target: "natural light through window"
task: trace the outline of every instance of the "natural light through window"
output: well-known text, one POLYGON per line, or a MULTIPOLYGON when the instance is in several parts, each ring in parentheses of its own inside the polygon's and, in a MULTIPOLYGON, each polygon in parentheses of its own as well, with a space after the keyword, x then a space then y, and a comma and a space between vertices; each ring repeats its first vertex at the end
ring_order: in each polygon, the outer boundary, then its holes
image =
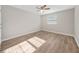
POLYGON ((46 41, 37 37, 34 37, 27 40, 27 41, 24 41, 24 42, 17 44, 17 45, 13 46, 5 50, 4 50, 5 53, 9 52, 8 53, 23 53, 24 52, 24 53, 31 53, 33 52, 36 51, 36 48, 38 48, 43 45, 46 41), (29 42, 31 42, 29 43, 29 42), (37 47, 35 48, 35 47, 37 47), (31 43, 31 44, 30 44, 31 43))
POLYGON ((35 37, 28 40, 28 41, 38 48, 39 47, 44 43, 45 43, 45 40, 43 40, 37 37, 35 37))
POLYGON ((57 16, 55 15, 48 15, 47 18, 47 23, 50 24, 57 24, 57 16))

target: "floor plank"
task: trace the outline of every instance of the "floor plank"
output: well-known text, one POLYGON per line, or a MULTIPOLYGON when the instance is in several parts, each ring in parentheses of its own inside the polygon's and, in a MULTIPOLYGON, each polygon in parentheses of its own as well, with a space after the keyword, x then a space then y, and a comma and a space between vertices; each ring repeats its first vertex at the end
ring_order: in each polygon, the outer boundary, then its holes
MULTIPOLYGON (((5 41, 2 42, 2 50, 4 51, 8 50, 9 51, 10 48, 10 50, 15 48, 12 47, 18 46, 19 50, 18 52, 16 47, 15 52, 11 51, 14 53, 18 53, 19 51, 19 54, 21 49, 22 51, 20 52, 26 53, 30 53, 28 52, 34 53, 32 52, 37 53, 76 53, 77 52, 78 53, 79 52, 79 48, 78 48, 76 43, 73 37, 60 34, 53 33, 45 31, 40 31, 33 33, 19 37, 15 38, 5 41), (28 44, 23 45, 19 45, 24 42, 27 42, 28 44), (24 48, 19 48, 19 47, 23 47, 24 48), (27 50, 24 50, 25 49, 27 50)), ((9 52, 5 52, 5 53, 9 53, 9 52)))

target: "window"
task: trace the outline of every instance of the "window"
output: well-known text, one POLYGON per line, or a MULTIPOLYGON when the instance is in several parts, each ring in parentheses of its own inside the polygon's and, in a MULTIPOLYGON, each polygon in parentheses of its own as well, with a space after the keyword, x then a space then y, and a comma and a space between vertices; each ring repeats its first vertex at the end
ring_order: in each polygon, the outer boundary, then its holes
POLYGON ((50 24, 57 24, 57 16, 55 15, 50 15, 48 16, 47 17, 47 23, 50 24))

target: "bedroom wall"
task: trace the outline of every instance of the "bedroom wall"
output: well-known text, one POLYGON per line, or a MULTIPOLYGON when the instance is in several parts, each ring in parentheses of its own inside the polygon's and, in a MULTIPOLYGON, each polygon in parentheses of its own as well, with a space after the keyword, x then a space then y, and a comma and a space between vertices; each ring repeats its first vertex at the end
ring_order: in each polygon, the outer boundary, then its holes
POLYGON ((2 41, 12 38, 23 35, 30 33, 35 32, 40 30, 40 16, 27 11, 21 10, 20 9, 9 6, 2 6, 2 21, 3 25, 1 26, 3 27, 2 30, 3 28, 2 33, 2 41))
POLYGON ((79 6, 76 6, 75 9, 75 39, 77 43, 77 44, 79 48, 79 6))
POLYGON ((0 7, 0 50, 1 48, 1 5, 0 7))
POLYGON ((42 15, 41 18, 41 23, 42 25, 41 30, 49 31, 52 32, 59 33, 67 35, 72 35, 70 36, 74 35, 74 9, 68 9, 70 10, 66 10, 62 11, 49 14, 45 15, 42 15), (48 16, 50 15, 54 16, 55 14, 57 16, 56 21, 57 19, 57 24, 47 24, 47 16, 48 16))

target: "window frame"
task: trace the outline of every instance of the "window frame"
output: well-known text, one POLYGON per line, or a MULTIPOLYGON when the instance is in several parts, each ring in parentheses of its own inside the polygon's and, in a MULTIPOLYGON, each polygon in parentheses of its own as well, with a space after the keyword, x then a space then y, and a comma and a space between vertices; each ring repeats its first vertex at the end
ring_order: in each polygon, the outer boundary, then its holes
POLYGON ((57 24, 57 15, 48 15, 47 18, 47 24, 57 24))

